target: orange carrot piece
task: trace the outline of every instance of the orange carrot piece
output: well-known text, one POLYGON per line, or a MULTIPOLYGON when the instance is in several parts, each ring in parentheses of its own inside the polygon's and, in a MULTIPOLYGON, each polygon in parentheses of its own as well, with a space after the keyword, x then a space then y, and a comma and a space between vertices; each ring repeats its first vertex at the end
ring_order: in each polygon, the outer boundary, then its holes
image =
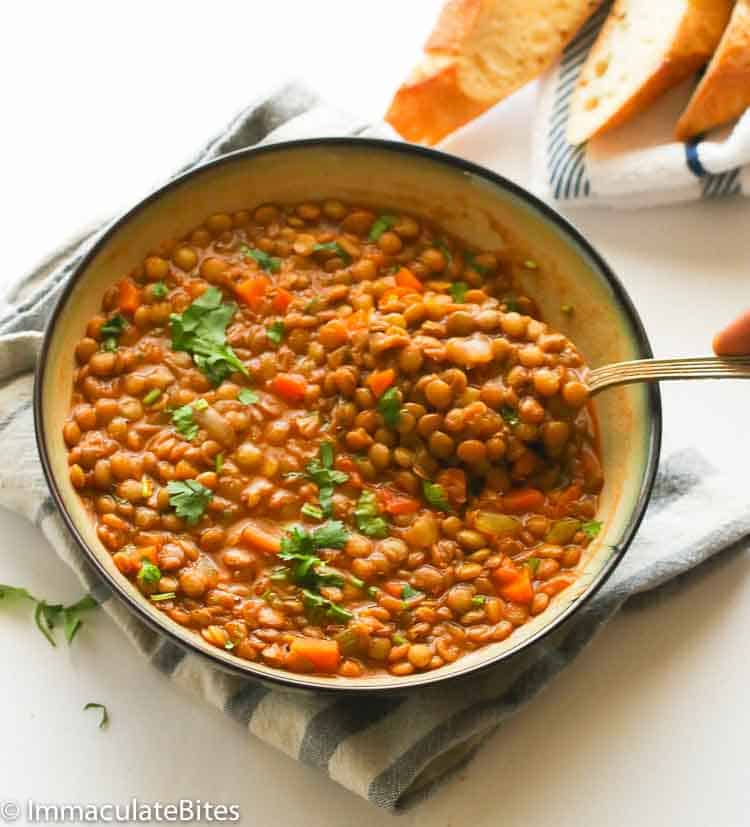
POLYGON ((304 376, 298 374, 284 373, 280 373, 273 378, 270 383, 271 390, 287 402, 291 404, 299 403, 304 401, 307 387, 307 382, 304 376))
POLYGON ((424 287, 421 281, 406 267, 402 267, 396 274, 395 279, 397 285, 401 287, 408 288, 410 291, 423 292, 424 287))
POLYGON ((394 516, 414 513, 420 508, 420 501, 415 498, 399 493, 387 488, 383 488, 378 491, 378 501, 384 511, 394 516))
POLYGON ((243 530, 241 535, 244 542, 266 553, 275 554, 279 552, 281 548, 280 538, 276 535, 271 533, 257 524, 250 522, 243 530))
POLYGON ((141 295, 140 291, 133 281, 129 279, 123 279, 118 286, 118 303, 120 310, 124 312, 133 313, 137 310, 141 303, 141 295))
POLYGON ((404 589, 404 585, 402 582, 392 581, 388 581, 383 584, 383 590, 387 592, 390 595, 394 597, 400 598, 404 589))
POLYGON ((239 299, 249 306, 252 309, 258 311, 271 283, 267 276, 261 275, 255 275, 241 282, 234 287, 235 292, 239 299))
POLYGON ((280 314, 285 313, 289 305, 293 299, 293 295, 287 290, 283 288, 278 288, 275 296, 272 302, 272 307, 274 311, 280 314))
POLYGON ((515 581, 519 575, 518 569, 509 565, 503 565, 492 570, 491 576, 497 586, 503 587, 515 581))
POLYGON ((294 637, 290 645, 290 655, 298 659, 309 662, 313 667, 315 671, 327 673, 333 672, 338 668, 341 658, 339 647, 337 641, 298 636, 294 637))
POLYGON ((514 490, 503 496, 502 500, 504 511, 511 513, 521 513, 538 511, 544 505, 545 497, 543 493, 537 489, 531 488, 514 490))
POLYGON ((391 367, 383 370, 373 371, 367 379, 365 383, 369 386, 376 398, 379 398, 388 388, 392 386, 395 381, 396 376, 395 372, 391 367))
POLYGON ((499 589, 500 596, 505 600, 517 603, 526 604, 530 603, 533 599, 534 593, 531 581, 531 576, 528 568, 524 567, 521 571, 517 572, 516 578, 512 581, 499 589))

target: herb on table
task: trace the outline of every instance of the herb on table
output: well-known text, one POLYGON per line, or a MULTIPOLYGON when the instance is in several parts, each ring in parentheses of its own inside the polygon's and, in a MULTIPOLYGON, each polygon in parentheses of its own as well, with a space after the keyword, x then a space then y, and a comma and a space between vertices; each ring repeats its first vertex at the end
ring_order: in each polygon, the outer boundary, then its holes
POLYGON ((195 363, 214 385, 218 385, 232 373, 238 371, 248 376, 247 370, 232 348, 226 344, 226 328, 237 307, 234 303, 224 303, 221 291, 215 287, 210 287, 181 314, 170 314, 170 325, 173 350, 191 353, 195 363))
POLYGON ((53 631, 58 624, 62 622, 65 637, 68 643, 72 642, 82 623, 81 614, 87 611, 98 607, 98 603, 90 596, 85 596, 75 603, 68 606, 60 604, 50 604, 33 596, 29 591, 23 588, 0 584, 0 600, 17 598, 29 600, 36 604, 34 614, 35 624, 52 646, 56 646, 53 631))
POLYGON ((434 508, 443 511, 451 511, 444 489, 440 484, 432 482, 428 480, 423 480, 422 483, 424 497, 428 504, 434 508))
POLYGON ((155 403, 162 396, 162 392, 159 388, 154 388, 146 394, 143 398, 143 404, 149 406, 155 403))
POLYGON ((385 214, 379 216, 372 226, 368 238, 369 242, 377 242, 381 236, 395 224, 397 220, 396 216, 385 214))
POLYGON ((241 403, 245 405, 249 405, 257 403, 260 399, 258 395, 253 390, 246 388, 242 388, 238 394, 237 398, 241 403))
POLYGON ((194 480, 176 481, 168 482, 167 489, 170 496, 169 500, 170 504, 175 510, 178 517, 184 518, 189 525, 193 525, 199 521, 208 505, 214 496, 211 490, 194 480))
POLYGON ((240 252, 244 255, 254 259, 263 270, 274 273, 280 272, 282 263, 280 258, 271 256, 267 253, 257 248, 251 248, 245 245, 241 245, 240 252))
POLYGON ((387 536, 389 532, 387 521, 381 516, 374 493, 371 491, 363 491, 354 509, 354 514, 358 530, 367 536, 375 538, 383 538, 387 536))
POLYGON ((306 589, 303 589, 303 602, 307 613, 311 620, 318 619, 324 617, 332 621, 342 623, 346 623, 353 618, 353 614, 342 607, 325 598, 306 589))
POLYGON ((599 534, 603 524, 599 521, 593 520, 583 523, 581 529, 589 539, 593 539, 599 534))
POLYGON ((407 601, 418 597, 422 597, 423 593, 415 589, 408 583, 403 586, 400 596, 402 600, 407 601))
POLYGON ((101 718, 98 725, 100 729, 106 728, 109 722, 109 717, 107 709, 104 704, 93 702, 88 702, 83 708, 84 711, 91 709, 96 709, 101 710, 101 718))
POLYGON ((464 252, 464 258, 466 265, 476 272, 481 275, 485 275, 489 272, 488 268, 478 263, 475 256, 468 252, 464 252))
POLYGON ((178 432, 189 441, 192 441, 198 433, 199 429, 199 425, 194 421, 194 411, 198 411, 205 410, 208 406, 206 399, 198 399, 193 403, 189 403, 176 409, 172 413, 172 421, 178 432))
POLYGON ((464 302, 465 296, 469 289, 469 285, 462 281, 454 282, 450 285, 450 293, 454 302, 460 304, 464 302))
POLYGON ((332 513, 332 498, 335 486, 348 482, 349 476, 344 472, 333 469, 333 445, 329 442, 323 442, 320 446, 318 459, 314 459, 307 464, 304 476, 318 486, 320 505, 324 516, 330 517, 332 513))
POLYGON ((147 583, 157 583, 161 578, 161 572, 158 567, 147 559, 144 558, 137 576, 138 580, 147 583))
POLYGON ((382 395, 378 401, 377 407, 383 418, 386 425, 392 428, 398 425, 401 415, 401 399, 399 391, 394 387, 386 390, 382 395))
POLYGON ((152 292, 153 296, 160 299, 165 297, 168 293, 168 289, 166 285, 163 281, 159 281, 154 283, 152 287, 152 292))
POLYGON ((119 338, 123 331, 126 325, 126 320, 122 315, 116 314, 103 324, 100 330, 103 339, 102 348, 106 351, 113 351, 117 349, 119 338))
POLYGON ((517 413, 514 409, 507 406, 502 407, 500 412, 502 416, 506 423, 512 427, 514 427, 520 424, 520 419, 517 413))
POLYGON ((349 264, 351 262, 351 258, 338 242, 332 241, 333 242, 315 244, 313 248, 313 252, 333 252, 342 259, 345 264, 349 264))
POLYGON ((266 332, 269 340, 278 346, 282 341, 285 334, 285 326, 283 321, 277 320, 272 323, 267 327, 266 332))

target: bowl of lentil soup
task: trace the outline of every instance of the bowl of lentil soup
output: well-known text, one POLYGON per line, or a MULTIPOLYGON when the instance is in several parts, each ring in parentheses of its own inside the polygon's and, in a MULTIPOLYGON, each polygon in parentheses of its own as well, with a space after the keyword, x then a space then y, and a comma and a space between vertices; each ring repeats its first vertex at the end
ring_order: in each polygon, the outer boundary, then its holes
POLYGON ((62 516, 91 561, 133 611, 162 633, 227 670, 287 687, 358 692, 398 691, 468 674, 508 658, 556 627, 594 593, 623 556, 647 504, 658 458, 660 411, 657 387, 626 385, 589 402, 585 384, 588 367, 652 355, 642 325, 623 287, 587 242, 558 215, 517 186, 475 165, 430 150, 372 139, 319 139, 241 151, 187 173, 150 196, 114 224, 78 266, 57 305, 45 337, 35 390, 36 433, 46 476, 62 516))

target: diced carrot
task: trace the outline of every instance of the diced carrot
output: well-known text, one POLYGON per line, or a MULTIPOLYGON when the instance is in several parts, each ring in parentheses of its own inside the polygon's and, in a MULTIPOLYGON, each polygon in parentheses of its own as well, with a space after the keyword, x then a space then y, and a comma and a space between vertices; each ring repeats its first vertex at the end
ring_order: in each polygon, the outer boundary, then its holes
POLYGON ((524 567, 521 571, 517 571, 515 579, 500 588, 499 591, 500 596, 505 600, 517 603, 526 604, 530 603, 533 599, 534 593, 532 585, 530 572, 528 568, 524 567))
POLYGON ((113 562, 120 572, 127 575, 132 574, 136 574, 140 568, 140 559, 133 552, 133 550, 121 550, 112 555, 113 562))
POLYGON ((503 496, 502 500, 504 511, 512 513, 522 513, 538 511, 544 505, 545 497, 543 493, 537 489, 528 488, 515 490, 503 496))
POLYGON ((338 668, 341 658, 339 647, 337 641, 298 636, 294 637, 290 645, 290 654, 294 657, 310 663, 316 672, 332 673, 338 668))
POLYGON ((400 598, 404 589, 404 583, 396 581, 387 581, 382 585, 383 590, 389 594, 394 597, 400 598))
POLYGON ((266 553, 275 554, 279 552, 281 547, 280 538, 255 523, 251 522, 244 527, 241 535, 244 542, 266 553))
POLYGON ((420 508, 420 501, 415 498, 394 491, 388 488, 380 488, 377 495, 379 503, 384 511, 394 516, 414 513, 420 508))
POLYGON ((133 281, 129 279, 123 279, 118 286, 118 304, 121 311, 129 313, 133 313, 137 310, 141 303, 141 295, 140 291, 133 281))
POLYGON ((491 572, 491 577, 498 586, 504 586, 514 582, 517 578, 519 574, 519 570, 510 565, 503 565, 493 569, 491 572))
POLYGON ((353 313, 345 319, 346 324, 349 329, 352 330, 363 328, 367 328, 369 325, 370 313, 368 310, 362 309, 353 313))
POLYGON ((271 283, 267 276, 261 275, 255 275, 241 282, 234 287, 235 292, 239 299, 249 306, 253 311, 259 309, 271 283))
POLYGON ((395 381, 396 376, 395 372, 391 367, 383 370, 373 371, 367 379, 365 383, 369 386, 376 398, 379 398, 395 381))
POLYGON ((279 373, 271 380, 270 384, 271 390, 287 402, 291 404, 299 403, 304 401, 307 387, 307 382, 304 376, 298 374, 284 373, 279 373))
POLYGON ((272 307, 274 311, 280 314, 285 313, 289 305, 293 299, 293 295, 287 290, 283 288, 278 288, 275 296, 272 302, 272 307))
POLYGON ((397 286, 408 288, 412 291, 423 292, 424 287, 421 281, 406 267, 402 267, 396 274, 395 278, 397 286))

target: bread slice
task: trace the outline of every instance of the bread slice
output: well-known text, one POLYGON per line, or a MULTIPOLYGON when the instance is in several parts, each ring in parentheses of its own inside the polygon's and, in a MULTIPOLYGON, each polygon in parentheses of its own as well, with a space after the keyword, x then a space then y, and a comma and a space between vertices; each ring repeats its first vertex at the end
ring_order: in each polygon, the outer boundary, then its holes
POLYGON ((689 76, 708 61, 716 48, 730 17, 732 0, 617 0, 585 62, 573 94, 567 130, 569 142, 580 144, 630 119, 667 90, 689 76))
POLYGON ((734 120, 750 107, 750 0, 737 0, 731 19, 717 50, 704 76, 695 91, 685 111, 678 122, 675 134, 679 140, 687 140, 734 120))
POLYGON ((599 6, 603 0, 448 0, 424 49, 424 58, 393 98, 385 119, 404 137, 414 142, 434 144, 545 71, 557 58, 582 25, 599 6))

